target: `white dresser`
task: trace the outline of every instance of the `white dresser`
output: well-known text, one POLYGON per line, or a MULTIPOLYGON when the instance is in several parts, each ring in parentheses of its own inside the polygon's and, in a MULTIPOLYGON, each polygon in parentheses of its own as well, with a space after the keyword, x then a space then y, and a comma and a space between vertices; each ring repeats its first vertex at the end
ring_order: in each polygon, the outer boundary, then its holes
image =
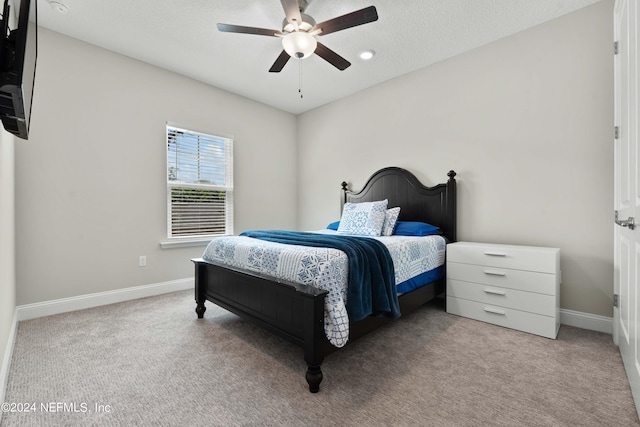
POLYGON ((560 249, 552 248, 461 242, 457 242, 447 245, 447 312, 458 315, 554 339, 556 338, 560 324, 559 308, 560 262, 560 249))

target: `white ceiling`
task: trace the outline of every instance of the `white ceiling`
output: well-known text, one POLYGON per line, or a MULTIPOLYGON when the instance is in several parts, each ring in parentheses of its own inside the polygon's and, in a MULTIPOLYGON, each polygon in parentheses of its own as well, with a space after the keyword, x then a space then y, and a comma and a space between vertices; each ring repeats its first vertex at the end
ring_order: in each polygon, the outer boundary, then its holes
POLYGON ((69 8, 65 15, 51 7, 48 0, 38 0, 38 25, 52 30, 195 79, 291 113, 298 114, 349 95, 379 83, 421 68, 600 1, 596 0, 311 0, 305 12, 320 22, 372 5, 376 6, 379 17, 378 21, 319 37, 319 41, 351 62, 352 66, 341 72, 316 55, 300 61, 291 59, 281 73, 268 73, 269 69, 282 50, 280 38, 218 32, 216 22, 281 30, 284 13, 279 0, 57 0, 69 8), (372 49, 378 54, 368 62, 359 59, 357 54, 366 49, 372 49), (298 87, 300 73, 304 98, 300 98, 298 87))

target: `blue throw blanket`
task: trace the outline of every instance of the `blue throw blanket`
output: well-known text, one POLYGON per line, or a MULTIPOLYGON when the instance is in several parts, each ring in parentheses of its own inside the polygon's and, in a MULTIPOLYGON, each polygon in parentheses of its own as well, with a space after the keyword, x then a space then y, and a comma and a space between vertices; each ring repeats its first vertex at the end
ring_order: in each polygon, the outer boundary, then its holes
POLYGON ((347 310, 351 321, 361 320, 371 315, 398 318, 400 313, 395 283, 395 276, 393 264, 389 251, 384 244, 375 239, 359 237, 326 235, 313 233, 276 230, 271 231, 252 230, 241 233, 240 235, 279 243, 315 247, 326 247, 341 250, 347 254, 349 266, 347 298, 347 310))

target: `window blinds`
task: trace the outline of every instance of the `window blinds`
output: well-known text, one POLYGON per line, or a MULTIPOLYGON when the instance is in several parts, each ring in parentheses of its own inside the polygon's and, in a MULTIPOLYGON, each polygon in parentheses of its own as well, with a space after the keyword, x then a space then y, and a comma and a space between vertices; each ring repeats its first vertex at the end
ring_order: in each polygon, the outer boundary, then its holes
POLYGON ((167 125, 167 171, 168 193, 168 237, 200 237, 233 233, 232 220, 233 206, 232 139, 197 132, 167 125))

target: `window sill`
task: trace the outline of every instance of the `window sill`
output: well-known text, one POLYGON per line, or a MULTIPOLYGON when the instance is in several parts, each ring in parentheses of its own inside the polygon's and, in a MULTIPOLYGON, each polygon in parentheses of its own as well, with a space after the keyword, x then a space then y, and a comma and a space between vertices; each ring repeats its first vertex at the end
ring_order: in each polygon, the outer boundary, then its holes
POLYGON ((207 238, 193 238, 175 239, 159 242, 162 249, 180 248, 185 247, 208 246, 208 243, 214 238, 211 237, 207 238))

